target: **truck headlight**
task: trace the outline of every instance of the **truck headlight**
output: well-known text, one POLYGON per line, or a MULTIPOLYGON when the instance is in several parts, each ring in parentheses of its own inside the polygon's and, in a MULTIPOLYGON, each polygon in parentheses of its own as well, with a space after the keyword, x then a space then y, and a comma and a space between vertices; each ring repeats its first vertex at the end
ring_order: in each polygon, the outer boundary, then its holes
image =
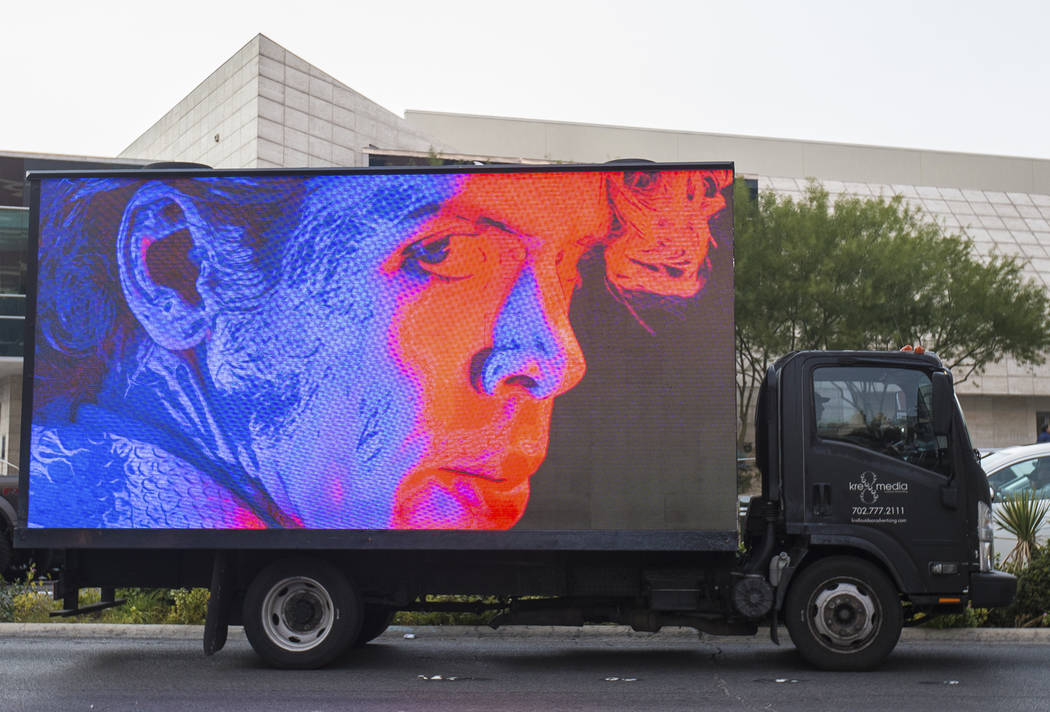
POLYGON ((977 523, 979 570, 986 573, 993 569, 994 561, 994 549, 992 519, 992 511, 990 505, 983 502, 977 502, 977 523))

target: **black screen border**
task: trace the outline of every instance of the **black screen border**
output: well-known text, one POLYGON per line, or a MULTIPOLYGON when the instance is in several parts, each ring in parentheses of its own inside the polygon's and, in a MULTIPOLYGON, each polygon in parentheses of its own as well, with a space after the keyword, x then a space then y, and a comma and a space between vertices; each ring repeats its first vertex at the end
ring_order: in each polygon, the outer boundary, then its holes
MULTIPOLYGON (((487 551, 540 550, 569 551, 735 551, 738 545, 737 530, 536 530, 532 531, 342 530, 280 529, 249 530, 231 529, 170 529, 28 528, 29 467, 19 465, 19 522, 14 539, 19 548, 120 548, 255 549, 456 550, 487 551)), ((31 444, 39 247, 39 219, 43 180, 102 178, 132 178, 139 179, 260 176, 302 176, 388 174, 448 174, 594 172, 704 170, 729 170, 736 179, 734 162, 655 162, 630 160, 598 164, 561 164, 533 165, 503 164, 420 167, 211 169, 150 167, 102 170, 34 170, 26 173, 26 196, 30 214, 27 254, 27 283, 21 415, 20 461, 28 462, 31 444)), ((735 467, 726 476, 735 477, 735 467)))

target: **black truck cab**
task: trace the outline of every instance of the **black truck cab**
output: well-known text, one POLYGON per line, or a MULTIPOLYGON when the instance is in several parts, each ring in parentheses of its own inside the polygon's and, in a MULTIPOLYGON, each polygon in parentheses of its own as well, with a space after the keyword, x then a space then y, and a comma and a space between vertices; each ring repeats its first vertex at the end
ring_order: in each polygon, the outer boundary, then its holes
POLYGON ((1017 587, 1014 577, 992 570, 989 488, 970 441, 952 386, 951 376, 936 356, 911 352, 796 352, 780 359, 770 368, 761 390, 756 418, 757 463, 762 475, 763 495, 751 504, 746 526, 756 570, 768 557, 777 589, 777 605, 799 650, 819 665, 835 668, 845 659, 878 655, 882 645, 895 643, 902 623, 918 621, 931 614, 973 606, 1006 605, 1017 587), (911 604, 904 609, 893 604, 898 595, 911 604))

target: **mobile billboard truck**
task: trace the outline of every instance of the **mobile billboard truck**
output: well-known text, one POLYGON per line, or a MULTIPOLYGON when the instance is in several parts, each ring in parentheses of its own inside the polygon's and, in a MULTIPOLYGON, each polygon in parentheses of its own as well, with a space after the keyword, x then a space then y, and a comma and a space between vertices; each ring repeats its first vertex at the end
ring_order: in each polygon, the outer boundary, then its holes
POLYGON ((992 569, 989 487, 970 444, 948 373, 935 357, 910 353, 812 352, 785 356, 772 367, 760 391, 756 453, 763 493, 749 504, 741 554, 736 521, 732 203, 732 164, 636 164, 632 165, 297 171, 152 170, 30 174, 32 288, 28 296, 24 405, 21 547, 49 550, 64 564, 56 592, 75 615, 80 587, 101 587, 103 606, 116 604, 115 587, 210 587, 204 651, 220 650, 229 624, 242 624, 256 653, 275 667, 317 667, 382 633, 396 610, 495 609, 493 625, 615 622, 650 632, 671 624, 719 634, 749 634, 782 620, 805 659, 828 669, 869 669, 890 654, 904 624, 926 614, 1008 603, 1016 580, 992 569), (477 594, 477 602, 434 601, 435 594, 477 594))

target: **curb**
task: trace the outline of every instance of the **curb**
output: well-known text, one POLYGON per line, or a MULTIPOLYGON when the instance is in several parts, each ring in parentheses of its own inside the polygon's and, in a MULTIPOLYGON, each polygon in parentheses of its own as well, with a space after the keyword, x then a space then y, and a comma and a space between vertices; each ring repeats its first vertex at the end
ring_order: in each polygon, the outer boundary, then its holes
MULTIPOLYGON (((509 639, 539 637, 571 640, 615 637, 632 639, 693 640, 712 642, 764 643, 769 640, 769 628, 761 628, 756 636, 717 636, 697 633, 693 628, 667 627, 658 633, 636 632, 625 626, 590 625, 581 627, 530 626, 512 626, 495 630, 482 626, 391 626, 382 637, 387 639, 404 638, 476 638, 509 639)), ((204 627, 200 625, 145 624, 47 623, 0 623, 0 638, 26 637, 43 638, 92 638, 202 640, 204 627)), ((1050 644, 1050 628, 967 628, 945 629, 904 628, 900 642, 995 642, 1050 644)), ((243 627, 229 626, 229 640, 245 640, 243 627)), ((789 644, 790 638, 785 628, 780 628, 780 640, 789 644)))
MULTIPOLYGON (((152 624, 111 624, 89 623, 0 623, 0 638, 15 637, 58 638, 107 638, 142 639, 203 640, 204 625, 152 624)), ((246 639, 241 626, 230 626, 228 638, 233 641, 246 639)))
POLYGON ((973 628, 941 629, 909 628, 902 631, 901 641, 913 642, 934 641, 986 642, 1050 643, 1050 628, 973 628))

